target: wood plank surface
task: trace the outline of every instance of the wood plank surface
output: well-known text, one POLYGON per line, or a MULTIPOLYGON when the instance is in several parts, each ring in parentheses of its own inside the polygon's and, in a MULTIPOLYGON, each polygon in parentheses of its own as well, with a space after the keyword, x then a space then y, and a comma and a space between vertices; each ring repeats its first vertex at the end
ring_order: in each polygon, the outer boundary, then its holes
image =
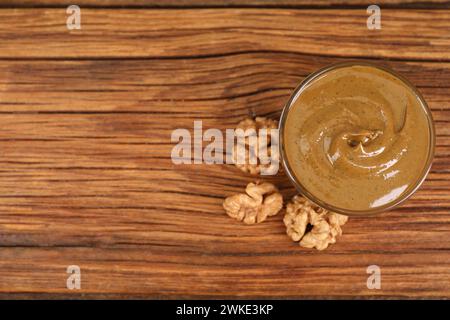
MULTIPOLYGON (((77 0, 76 4, 82 7, 112 7, 116 8, 129 7, 151 8, 158 7, 164 7, 168 8, 173 7, 196 7, 200 8, 207 7, 294 7, 315 7, 319 8, 328 7, 341 7, 345 8, 357 6, 366 6, 376 4, 384 8, 389 8, 398 7, 402 8, 407 7, 415 8, 450 7, 450 2, 447 0, 380 0, 375 2, 368 0, 77 0)), ((5 0, 0 3, 0 7, 60 7, 72 5, 75 3, 71 0, 5 0)))
MULTIPOLYGON (((65 26, 65 11, 60 9, 9 9, 0 9, 0 230, 0 297, 144 297, 149 298, 266 297, 450 297, 450 209, 450 10, 382 10, 382 30, 367 31, 365 9, 325 9, 82 9, 82 30, 68 31, 65 26), (389 66, 410 79, 423 94, 433 112, 437 133, 436 157, 430 175, 418 192, 399 209, 375 217, 350 219, 339 242, 323 252, 302 249, 286 236, 282 220, 283 212, 260 225, 246 226, 227 217, 221 206, 224 197, 242 190, 253 178, 228 165, 174 165, 170 158, 172 130, 179 128, 193 129, 193 120, 203 120, 203 128, 232 128, 244 117, 256 115, 277 118, 292 89, 307 75, 323 65, 356 58, 389 66), (66 267, 73 264, 80 265, 82 272, 82 290, 66 289, 66 267), (371 263, 382 267, 382 290, 368 290, 366 269, 371 263)), ((286 177, 280 174, 266 179, 278 185, 286 200, 296 193, 286 177)))
POLYGON ((101 58, 125 57, 132 58, 151 58, 220 55, 251 51, 290 52, 321 56, 335 56, 351 58, 380 57, 392 59, 423 60, 449 60, 450 52, 449 32, 450 28, 449 10, 383 10, 383 25, 381 30, 369 32, 366 23, 368 15, 364 9, 340 10, 224 9, 121 10, 99 9, 83 9, 82 14, 82 30, 67 30, 65 10, 58 9, 28 9, 12 10, 0 10, 1 46, 0 58, 101 58))

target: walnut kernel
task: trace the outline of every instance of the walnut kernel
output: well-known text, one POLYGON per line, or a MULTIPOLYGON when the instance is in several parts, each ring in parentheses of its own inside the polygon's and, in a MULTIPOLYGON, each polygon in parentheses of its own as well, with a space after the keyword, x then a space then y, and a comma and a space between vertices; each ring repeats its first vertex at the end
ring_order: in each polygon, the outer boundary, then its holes
POLYGON ((270 170, 274 161, 279 161, 279 156, 278 147, 272 155, 271 144, 271 131, 278 128, 278 121, 262 117, 257 117, 254 119, 246 119, 242 121, 237 125, 236 130, 241 128, 244 132, 248 130, 254 130, 257 136, 253 141, 250 137, 245 136, 243 145, 238 143, 235 147, 234 145, 232 157, 235 164, 241 171, 255 175, 260 174, 262 169, 270 170), (266 137, 262 136, 261 135, 260 129, 267 129, 267 133, 266 137), (267 151, 265 157, 259 146, 265 146, 267 151), (255 159, 253 164, 251 160, 251 154, 255 159), (265 141, 261 139, 264 137, 265 141))
POLYGON ((246 188, 246 194, 238 194, 228 197, 224 200, 223 207, 229 216, 247 224, 262 223, 267 217, 275 215, 283 208, 283 200, 281 195, 273 184, 269 183, 260 183, 249 183, 246 188))
POLYGON ((328 211, 318 206, 301 196, 297 195, 288 203, 284 220, 288 236, 294 241, 299 241, 300 246, 307 248, 315 248, 318 250, 324 250, 331 244, 336 243, 336 237, 342 235, 342 231, 341 226, 347 222, 348 218, 347 216, 328 211), (311 231, 307 232, 308 226, 312 226, 311 231))

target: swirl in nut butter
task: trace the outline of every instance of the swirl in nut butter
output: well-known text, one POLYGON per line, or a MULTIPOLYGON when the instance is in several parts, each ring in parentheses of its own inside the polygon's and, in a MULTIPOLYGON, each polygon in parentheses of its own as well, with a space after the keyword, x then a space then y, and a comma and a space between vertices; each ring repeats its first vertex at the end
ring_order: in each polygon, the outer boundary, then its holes
POLYGON ((311 195, 337 208, 345 208, 357 211, 362 211, 384 206, 396 200, 416 185, 421 178, 429 156, 431 131, 427 113, 424 106, 410 86, 392 74, 379 68, 363 65, 352 65, 331 70, 321 75, 309 83, 294 102, 287 116, 283 137, 286 156, 292 171, 311 195))

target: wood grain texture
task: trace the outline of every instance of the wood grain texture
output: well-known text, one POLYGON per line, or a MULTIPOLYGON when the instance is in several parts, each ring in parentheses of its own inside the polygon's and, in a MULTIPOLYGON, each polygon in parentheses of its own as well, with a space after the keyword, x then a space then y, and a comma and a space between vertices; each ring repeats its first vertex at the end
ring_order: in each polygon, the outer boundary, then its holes
MULTIPOLYGON (((450 297, 450 210, 450 10, 383 10, 383 30, 371 33, 365 27, 365 10, 188 9, 178 10, 83 10, 83 30, 70 32, 65 29, 65 13, 59 9, 1 9, 0 14, 0 240, 0 297, 144 297, 149 298, 266 297, 450 297), (253 179, 229 165, 173 165, 170 158, 172 129, 180 128, 193 129, 193 120, 203 120, 204 128, 233 128, 238 121, 250 115, 277 117, 294 87, 309 73, 328 64, 356 57, 390 66, 411 80, 423 94, 433 112, 437 133, 436 157, 429 177, 417 193, 400 208, 376 217, 350 219, 339 242, 323 252, 302 249, 287 238, 280 214, 259 225, 246 226, 228 218, 221 207, 223 198, 241 190, 253 179), (82 268, 82 291, 66 290, 66 267, 73 263, 82 268), (366 289, 366 267, 372 263, 382 267, 382 290, 375 291, 366 289)), ((278 185, 286 200, 296 193, 284 175, 266 179, 278 185)))
POLYGON ((372 57, 390 59, 423 60, 449 60, 450 53, 450 27, 449 10, 383 10, 383 25, 380 31, 369 32, 366 23, 368 15, 364 9, 344 10, 221 9, 124 10, 94 9, 84 9, 82 15, 83 29, 68 31, 66 27, 66 15, 64 10, 58 9, 35 10, 31 9, 13 10, 0 10, 1 46, 0 58, 52 58, 56 59, 71 58, 155 58, 168 57, 172 58, 220 55, 251 51, 303 53, 313 56, 327 56, 353 58, 372 57))
MULTIPOLYGON (((82 7, 112 7, 116 8, 129 7, 152 8, 163 7, 167 8, 176 7, 196 7, 200 8, 207 7, 293 7, 297 8, 312 7, 322 8, 327 7, 343 7, 368 6, 374 4, 374 1, 364 0, 77 0, 76 4, 82 7)), ((450 6, 449 0, 380 0, 375 3, 384 8, 389 8, 398 7, 402 8, 406 7, 417 8, 442 8, 450 6)), ((71 6, 74 2, 70 0, 3 0, 0 5, 4 7, 46 7, 50 6, 55 7, 71 6)))

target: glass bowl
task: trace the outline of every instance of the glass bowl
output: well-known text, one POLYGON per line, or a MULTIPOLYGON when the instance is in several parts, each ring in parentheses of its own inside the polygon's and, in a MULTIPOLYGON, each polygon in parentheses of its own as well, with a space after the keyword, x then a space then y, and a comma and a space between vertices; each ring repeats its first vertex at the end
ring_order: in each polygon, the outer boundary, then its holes
POLYGON ((434 155, 435 143, 435 130, 431 112, 425 100, 416 88, 405 78, 388 68, 365 62, 353 61, 339 63, 327 66, 314 72, 305 78, 295 90, 284 107, 281 116, 279 123, 279 141, 281 160, 284 169, 290 180, 298 191, 312 202, 330 211, 352 216, 372 215, 390 210, 398 206, 406 200, 418 189, 425 179, 430 169, 434 155), (284 144, 284 130, 289 112, 294 104, 308 85, 320 77, 333 70, 340 68, 352 66, 366 66, 379 69, 383 71, 387 72, 400 80, 410 88, 422 106, 428 120, 429 136, 429 147, 427 159, 419 178, 399 197, 392 201, 381 206, 364 210, 354 210, 350 208, 340 208, 327 203, 326 199, 320 199, 312 194, 302 183, 301 178, 296 177, 289 163, 284 144))

